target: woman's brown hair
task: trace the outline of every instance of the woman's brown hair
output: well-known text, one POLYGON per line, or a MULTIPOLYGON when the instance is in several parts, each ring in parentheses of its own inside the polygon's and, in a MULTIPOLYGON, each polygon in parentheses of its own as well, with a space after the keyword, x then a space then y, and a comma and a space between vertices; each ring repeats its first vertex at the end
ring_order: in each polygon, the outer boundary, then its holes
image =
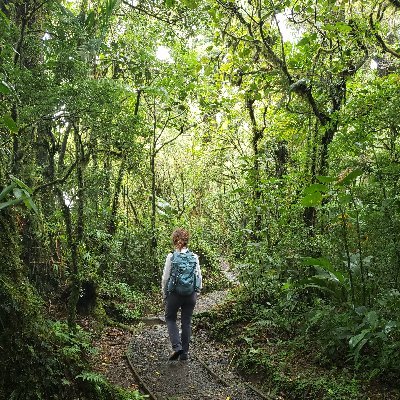
POLYGON ((185 229, 181 228, 178 228, 173 231, 172 235, 172 239, 174 246, 180 248, 180 249, 187 246, 189 239, 189 234, 185 229))

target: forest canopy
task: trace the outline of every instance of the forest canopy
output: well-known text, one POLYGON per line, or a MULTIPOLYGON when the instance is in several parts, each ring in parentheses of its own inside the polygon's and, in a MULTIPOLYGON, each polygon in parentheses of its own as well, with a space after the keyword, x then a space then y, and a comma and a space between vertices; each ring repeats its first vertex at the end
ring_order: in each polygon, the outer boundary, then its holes
POLYGON ((172 249, 171 231, 180 225, 191 231, 191 244, 204 268, 204 292, 225 286, 218 267, 223 258, 237 271, 239 282, 232 301, 217 316, 211 334, 239 348, 238 368, 265 372, 265 380, 298 398, 365 398, 369 387, 398 387, 400 336, 400 155, 399 144, 400 86, 400 2, 393 0, 364 1, 160 0, 2 0, 0 8, 0 328, 0 399, 80 398, 85 399, 141 398, 118 389, 88 370, 89 336, 78 322, 81 315, 89 315, 101 324, 116 322, 130 324, 138 320, 158 295, 165 254, 172 249), (288 365, 306 353, 308 364, 344 373, 339 378, 296 380, 278 377, 281 354, 285 354, 288 365), (306 385, 309 397, 295 391, 306 385))

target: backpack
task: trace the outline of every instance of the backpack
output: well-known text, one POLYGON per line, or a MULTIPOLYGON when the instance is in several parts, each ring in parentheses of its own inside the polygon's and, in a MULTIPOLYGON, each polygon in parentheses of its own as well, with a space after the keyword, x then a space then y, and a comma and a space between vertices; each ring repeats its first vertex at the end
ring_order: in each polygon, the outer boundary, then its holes
POLYGON ((176 251, 174 251, 171 261, 171 274, 168 283, 167 289, 169 293, 175 292, 180 295, 190 295, 197 289, 196 284, 196 267, 197 263, 194 254, 190 251, 183 253, 176 251))

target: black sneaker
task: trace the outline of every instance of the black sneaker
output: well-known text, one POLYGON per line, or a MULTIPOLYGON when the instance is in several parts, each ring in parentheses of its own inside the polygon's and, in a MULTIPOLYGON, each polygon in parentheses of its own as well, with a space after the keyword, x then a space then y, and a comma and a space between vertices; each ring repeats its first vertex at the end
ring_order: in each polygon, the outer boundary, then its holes
POLYGON ((188 360, 188 354, 186 353, 182 353, 181 355, 180 353, 179 359, 180 361, 184 361, 188 360))
POLYGON ((169 356, 169 361, 173 361, 178 359, 183 352, 183 350, 179 350, 174 352, 169 356))

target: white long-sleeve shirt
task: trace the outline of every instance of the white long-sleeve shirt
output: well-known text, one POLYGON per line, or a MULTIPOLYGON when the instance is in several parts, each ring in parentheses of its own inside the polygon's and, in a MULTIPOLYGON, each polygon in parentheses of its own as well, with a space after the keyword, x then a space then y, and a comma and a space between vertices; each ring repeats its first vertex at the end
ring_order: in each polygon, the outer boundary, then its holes
MULTIPOLYGON (((170 275, 171 274, 172 260, 173 253, 169 253, 166 258, 165 264, 162 277, 161 286, 162 294, 165 299, 167 295, 167 286, 170 275)), ((194 253, 192 254, 194 255, 196 262, 196 268, 195 272, 196 276, 196 283, 200 290, 202 289, 202 277, 201 272, 198 255, 194 253)), ((180 250, 181 253, 186 253, 189 249, 185 247, 180 250)))

